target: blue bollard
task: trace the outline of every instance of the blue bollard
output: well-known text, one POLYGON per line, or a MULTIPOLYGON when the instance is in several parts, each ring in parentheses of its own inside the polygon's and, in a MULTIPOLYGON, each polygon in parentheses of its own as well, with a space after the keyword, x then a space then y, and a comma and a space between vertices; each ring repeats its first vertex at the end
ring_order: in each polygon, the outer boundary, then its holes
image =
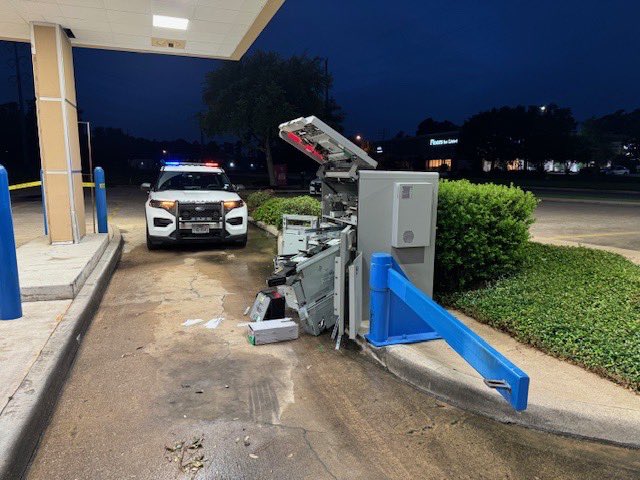
POLYGON ((44 225, 44 235, 47 236, 48 234, 47 215, 46 202, 45 189, 44 174, 43 170, 40 171, 41 183, 41 191, 42 205, 44 225))
POLYGON ((22 317, 21 296, 19 282, 15 241, 12 216, 9 190, 8 175, 6 169, 0 164, 0 320, 12 320, 22 317))
POLYGON ((108 233, 108 216, 106 195, 105 176, 104 170, 100 167, 96 167, 94 170, 94 176, 96 199, 96 213, 99 233, 108 233))
POLYGON ((389 324, 390 292, 388 286, 388 273, 391 268, 393 263, 391 255, 384 253, 373 253, 371 260, 370 285, 370 330, 367 338, 373 343, 381 343, 386 342, 389 336, 389 324))

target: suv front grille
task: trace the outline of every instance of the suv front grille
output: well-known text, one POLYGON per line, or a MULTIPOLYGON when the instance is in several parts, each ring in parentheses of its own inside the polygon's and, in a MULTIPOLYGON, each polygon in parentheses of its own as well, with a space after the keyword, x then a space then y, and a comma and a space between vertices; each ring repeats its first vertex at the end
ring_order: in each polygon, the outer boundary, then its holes
POLYGON ((223 216, 223 206, 222 202, 218 202, 214 203, 179 203, 178 210, 178 216, 180 221, 187 222, 220 222, 223 216))

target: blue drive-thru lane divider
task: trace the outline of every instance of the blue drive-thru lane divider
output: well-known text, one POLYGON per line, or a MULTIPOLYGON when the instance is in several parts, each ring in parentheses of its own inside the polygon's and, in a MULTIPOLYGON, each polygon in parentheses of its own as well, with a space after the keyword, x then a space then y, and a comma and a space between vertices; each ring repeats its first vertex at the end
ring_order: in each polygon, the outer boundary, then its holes
POLYGON ((479 373, 483 376, 486 385, 497 390, 518 412, 527 408, 529 381, 528 375, 516 366, 479 336, 414 285, 410 281, 390 254, 374 252, 371 262, 370 287, 370 332, 365 338, 376 347, 442 338, 479 373))
POLYGON ((21 295, 19 283, 18 271, 13 223, 7 170, 0 164, 0 320, 12 320, 22 317, 21 295))

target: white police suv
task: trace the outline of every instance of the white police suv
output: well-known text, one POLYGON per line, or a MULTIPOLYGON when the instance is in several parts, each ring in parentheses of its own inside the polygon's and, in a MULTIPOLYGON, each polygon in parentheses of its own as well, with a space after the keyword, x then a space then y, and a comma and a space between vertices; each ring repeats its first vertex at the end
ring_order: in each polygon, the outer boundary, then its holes
POLYGON ((173 243, 212 242, 236 243, 245 246, 247 241, 247 207, 237 192, 238 188, 232 184, 222 168, 216 163, 166 162, 160 171, 157 181, 153 185, 146 183, 140 187, 150 193, 145 205, 148 250, 152 250, 163 244, 173 243))

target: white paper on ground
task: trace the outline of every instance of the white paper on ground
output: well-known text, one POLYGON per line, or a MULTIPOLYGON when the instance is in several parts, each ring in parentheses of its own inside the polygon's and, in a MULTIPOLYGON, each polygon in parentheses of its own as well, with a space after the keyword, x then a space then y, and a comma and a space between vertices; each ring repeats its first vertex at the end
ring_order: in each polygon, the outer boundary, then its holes
POLYGON ((218 327, 222 321, 223 319, 223 317, 217 317, 219 318, 215 318, 207 322, 204 326, 209 329, 214 329, 218 327))
POLYGON ((189 319, 182 323, 182 326, 184 326, 188 327, 199 323, 203 321, 203 319, 189 319))

